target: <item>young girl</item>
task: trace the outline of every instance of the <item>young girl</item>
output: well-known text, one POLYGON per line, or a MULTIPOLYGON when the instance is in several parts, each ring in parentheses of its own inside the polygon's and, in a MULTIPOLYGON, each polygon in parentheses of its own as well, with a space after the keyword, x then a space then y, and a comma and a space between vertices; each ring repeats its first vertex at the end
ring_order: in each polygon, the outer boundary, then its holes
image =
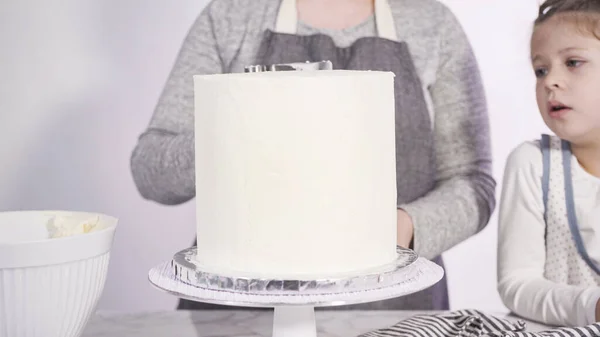
POLYGON ((600 321, 600 0, 547 0, 540 8, 531 39, 531 59, 536 78, 536 95, 541 117, 556 136, 543 136, 540 140, 523 143, 510 154, 506 167, 499 213, 498 288, 505 305, 515 313, 529 319, 553 325, 581 326, 600 321))

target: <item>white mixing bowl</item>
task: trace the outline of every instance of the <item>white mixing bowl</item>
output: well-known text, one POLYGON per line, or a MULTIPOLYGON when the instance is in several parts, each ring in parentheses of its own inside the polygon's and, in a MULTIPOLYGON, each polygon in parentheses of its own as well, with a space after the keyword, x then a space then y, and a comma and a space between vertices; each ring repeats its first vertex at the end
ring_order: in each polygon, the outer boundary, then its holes
POLYGON ((58 211, 18 211, 14 212, 0 212, 0 337, 77 337, 81 335, 92 314, 103 291, 107 273, 111 248, 117 224, 117 219, 106 215, 93 213, 58 211), (47 223, 53 216, 68 217, 76 221, 83 221, 96 216, 101 217, 94 231, 88 233, 58 238, 48 238, 47 223))

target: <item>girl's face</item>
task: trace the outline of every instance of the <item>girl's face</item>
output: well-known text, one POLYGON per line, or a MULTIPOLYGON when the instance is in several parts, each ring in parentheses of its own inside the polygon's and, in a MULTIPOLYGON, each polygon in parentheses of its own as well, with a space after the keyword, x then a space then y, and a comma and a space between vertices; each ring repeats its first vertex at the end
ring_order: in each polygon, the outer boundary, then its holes
POLYGON ((539 109, 545 123, 560 138, 579 144, 600 143, 600 40, 591 33, 587 34, 581 30, 573 23, 561 18, 559 14, 536 26, 531 39, 531 59, 537 80, 536 85, 536 98, 539 109))

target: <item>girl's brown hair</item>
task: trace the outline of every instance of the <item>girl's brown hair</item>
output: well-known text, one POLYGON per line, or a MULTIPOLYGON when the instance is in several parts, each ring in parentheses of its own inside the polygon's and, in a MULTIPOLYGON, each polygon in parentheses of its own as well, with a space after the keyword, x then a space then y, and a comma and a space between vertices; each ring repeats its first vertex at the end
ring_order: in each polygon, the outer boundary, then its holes
POLYGON ((547 0, 539 6, 538 16, 533 24, 536 26, 544 22, 553 17, 558 16, 562 19, 577 24, 577 27, 589 33, 593 34, 600 39, 600 32, 598 28, 598 24, 600 17, 600 0, 547 0))

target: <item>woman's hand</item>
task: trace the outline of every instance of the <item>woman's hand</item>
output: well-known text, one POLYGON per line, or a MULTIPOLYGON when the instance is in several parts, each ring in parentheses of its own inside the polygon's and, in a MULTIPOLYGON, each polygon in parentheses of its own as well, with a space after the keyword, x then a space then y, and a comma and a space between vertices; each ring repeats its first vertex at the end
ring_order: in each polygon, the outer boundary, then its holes
POLYGON ((411 242, 413 238, 414 232, 414 228, 412 220, 408 213, 401 209, 397 209, 397 244, 402 247, 409 248, 411 242))

